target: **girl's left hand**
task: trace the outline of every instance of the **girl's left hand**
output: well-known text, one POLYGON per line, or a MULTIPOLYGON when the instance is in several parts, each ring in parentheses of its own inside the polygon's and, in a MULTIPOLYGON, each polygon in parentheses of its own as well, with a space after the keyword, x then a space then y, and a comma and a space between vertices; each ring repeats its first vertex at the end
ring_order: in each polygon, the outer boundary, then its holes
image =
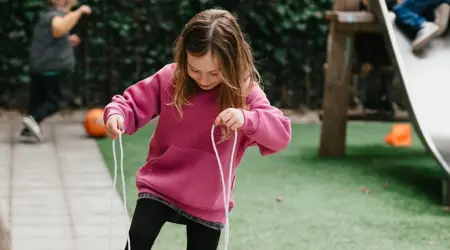
POLYGON ((238 109, 232 108, 228 108, 223 111, 219 114, 214 122, 215 126, 222 125, 223 125, 231 129, 231 130, 235 130, 242 127, 244 124, 245 119, 242 111, 238 109))

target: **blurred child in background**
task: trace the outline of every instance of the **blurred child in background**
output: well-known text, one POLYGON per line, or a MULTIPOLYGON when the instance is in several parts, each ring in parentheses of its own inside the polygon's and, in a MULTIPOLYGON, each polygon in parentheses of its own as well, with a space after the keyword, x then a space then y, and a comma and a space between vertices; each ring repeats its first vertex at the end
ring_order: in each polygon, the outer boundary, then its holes
POLYGON ((40 125, 41 121, 57 112, 62 108, 64 100, 63 91, 63 86, 68 86, 75 64, 74 48, 80 43, 80 39, 77 35, 69 33, 74 27, 80 19, 82 15, 88 15, 92 12, 89 7, 84 5, 73 11, 70 10, 77 4, 77 0, 49 0, 49 5, 40 15, 36 24, 33 35, 30 52, 30 74, 31 82, 29 107, 27 116, 23 118, 24 127, 20 135, 21 141, 36 142, 40 142, 42 138, 42 131, 40 125))

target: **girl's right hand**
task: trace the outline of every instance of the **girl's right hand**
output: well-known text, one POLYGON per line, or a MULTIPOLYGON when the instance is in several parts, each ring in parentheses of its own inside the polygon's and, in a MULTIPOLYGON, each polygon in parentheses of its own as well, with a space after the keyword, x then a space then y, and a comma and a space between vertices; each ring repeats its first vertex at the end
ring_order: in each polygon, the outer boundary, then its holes
POLYGON ((108 137, 114 140, 118 138, 121 133, 122 135, 124 126, 123 124, 123 120, 124 120, 122 116, 117 114, 115 115, 111 115, 108 119, 106 125, 106 130, 108 137))

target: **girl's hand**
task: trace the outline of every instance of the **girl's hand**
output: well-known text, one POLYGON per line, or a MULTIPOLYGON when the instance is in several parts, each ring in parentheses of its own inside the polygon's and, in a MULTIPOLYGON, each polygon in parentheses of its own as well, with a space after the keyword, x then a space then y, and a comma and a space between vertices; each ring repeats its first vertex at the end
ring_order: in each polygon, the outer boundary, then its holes
POLYGON ((123 117, 119 115, 111 115, 108 119, 106 125, 106 130, 108 137, 114 140, 118 138, 121 133, 122 135, 123 131, 123 117))
POLYGON ((231 130, 235 130, 241 128, 244 124, 245 119, 242 111, 238 109, 232 108, 228 108, 223 111, 219 114, 214 122, 215 126, 222 125, 223 125, 231 129, 231 130))

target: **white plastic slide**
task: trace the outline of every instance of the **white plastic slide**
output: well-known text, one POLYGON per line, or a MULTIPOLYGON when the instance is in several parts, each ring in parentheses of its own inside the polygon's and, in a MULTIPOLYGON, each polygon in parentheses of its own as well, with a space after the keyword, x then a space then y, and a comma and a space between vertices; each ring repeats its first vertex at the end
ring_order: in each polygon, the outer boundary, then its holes
POLYGON ((415 129, 441 166, 450 174, 450 169, 449 165, 450 159, 450 35, 445 35, 434 40, 425 51, 424 55, 418 56, 412 53, 411 42, 394 23, 392 16, 389 14, 384 0, 378 0, 384 20, 385 31, 387 35, 388 45, 391 49, 396 60, 397 65, 410 105, 410 109, 409 114, 414 124, 415 129))

